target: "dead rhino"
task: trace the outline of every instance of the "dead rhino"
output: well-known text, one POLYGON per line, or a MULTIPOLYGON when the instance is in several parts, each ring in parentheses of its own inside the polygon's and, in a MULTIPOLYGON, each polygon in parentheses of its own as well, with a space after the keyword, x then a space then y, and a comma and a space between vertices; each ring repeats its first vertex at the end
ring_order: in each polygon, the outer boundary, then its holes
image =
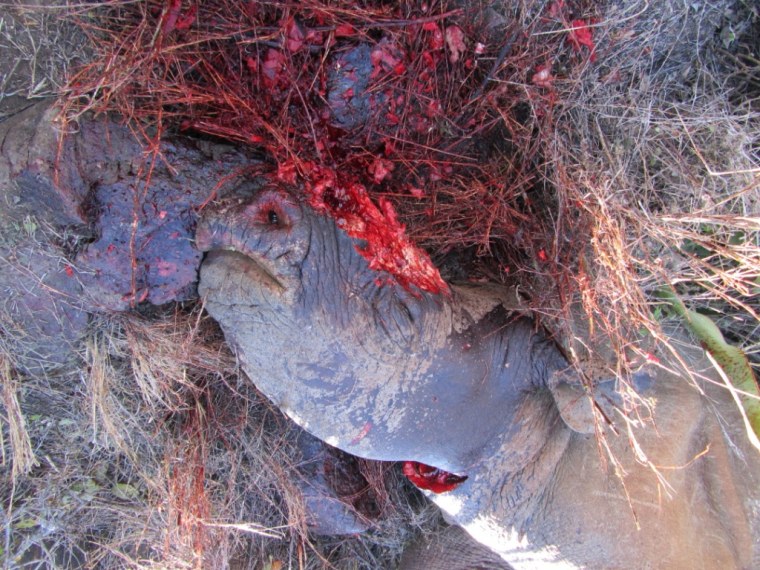
MULTIPOLYGON (((349 453, 369 459, 416 462, 467 478, 453 490, 431 496, 449 518, 516 568, 760 568, 758 521, 760 457, 749 445, 739 416, 726 392, 710 383, 711 372, 704 370, 700 389, 662 368, 633 378, 654 405, 654 429, 616 415, 614 381, 600 382, 592 395, 583 395, 559 349, 514 309, 510 299, 487 289, 453 287, 450 297, 404 290, 370 268, 353 241, 329 218, 319 215, 283 188, 270 185, 251 199, 230 204, 205 217, 197 229, 197 246, 207 253, 201 269, 199 290, 209 313, 217 319, 251 379, 287 415, 317 437, 349 453), (621 463, 606 462, 593 433, 592 396, 617 428, 606 435, 610 453, 621 463), (632 448, 629 435, 635 432, 638 447, 632 448)), ((682 357, 704 369, 702 355, 684 349, 682 357)))

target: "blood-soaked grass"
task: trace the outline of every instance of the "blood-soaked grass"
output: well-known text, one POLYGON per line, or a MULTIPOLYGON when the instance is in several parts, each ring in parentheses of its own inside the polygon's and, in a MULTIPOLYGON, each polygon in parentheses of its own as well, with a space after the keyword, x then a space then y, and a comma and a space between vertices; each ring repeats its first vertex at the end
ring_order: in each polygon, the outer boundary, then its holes
POLYGON ((277 166, 277 177, 320 191, 311 201, 343 206, 325 209, 369 245, 362 250, 375 267, 395 273, 401 282, 432 291, 442 291, 441 279, 425 254, 415 251, 404 230, 407 224, 415 241, 434 253, 474 246, 497 267, 532 267, 543 247, 533 248, 534 236, 545 229, 530 202, 545 198, 535 187, 545 185, 541 135, 551 131, 555 94, 545 73, 535 82, 531 77, 557 57, 581 70, 589 57, 567 41, 567 34, 535 35, 562 26, 565 15, 585 16, 581 5, 547 9, 542 2, 529 2, 497 12, 476 4, 462 8, 453 2, 370 2, 238 3, 227 0, 194 3, 174 0, 113 6, 98 28, 89 28, 101 50, 99 58, 72 77, 64 110, 70 119, 87 110, 116 112, 143 125, 209 135, 262 148, 277 166), (364 212, 366 225, 345 218, 346 212, 364 212), (528 247, 500 247, 508 242, 532 244, 528 247))
MULTIPOLYGON (((732 86, 737 82, 730 61, 711 60, 697 81, 704 89, 691 105, 677 101, 692 80, 686 76, 696 52, 681 47, 691 41, 712 42, 687 13, 673 12, 673 20, 661 20, 645 1, 609 7, 583 1, 524 1, 506 6, 413 0, 398 3, 313 0, 300 3, 167 0, 163 2, 112 3, 98 20, 84 22, 100 55, 71 78, 63 111, 72 120, 85 111, 115 111, 128 118, 155 154, 157 134, 176 131, 212 136, 261 148, 270 161, 272 176, 302 187, 307 198, 322 208, 370 245, 362 249, 374 266, 392 271, 404 283, 435 291, 443 288, 425 253, 409 254, 417 243, 438 258, 450 251, 473 251, 489 277, 517 280, 537 313, 563 318, 573 300, 582 299, 587 312, 613 337, 627 320, 654 330, 645 293, 676 278, 651 263, 650 253, 679 246, 685 234, 699 237, 700 229, 652 219, 664 206, 672 209, 674 192, 693 197, 702 162, 729 157, 737 164, 705 186, 725 208, 715 213, 726 230, 710 231, 708 242, 725 233, 718 245, 738 259, 738 278, 706 279, 704 255, 683 258, 696 284, 741 312, 757 316, 743 300, 752 281, 741 267, 754 267, 751 235, 744 232, 740 249, 727 242, 731 235, 724 217, 747 210, 746 197, 756 186, 745 178, 755 171, 746 151, 752 134, 741 131, 742 116, 719 111, 722 71, 732 86), (737 151, 718 152, 715 125, 699 117, 700 109, 736 134, 737 151), (721 196, 730 184, 749 189, 725 203, 721 196), (643 243, 636 233, 654 238, 657 243, 643 243), (674 80, 670 69, 682 69, 682 79, 674 80), (686 38, 678 45, 670 37, 677 32, 686 38), (625 129, 638 133, 633 141, 625 129)), ((705 19, 718 22, 720 8, 705 8, 705 19)), ((742 93, 734 86, 725 96, 742 102, 742 93)))

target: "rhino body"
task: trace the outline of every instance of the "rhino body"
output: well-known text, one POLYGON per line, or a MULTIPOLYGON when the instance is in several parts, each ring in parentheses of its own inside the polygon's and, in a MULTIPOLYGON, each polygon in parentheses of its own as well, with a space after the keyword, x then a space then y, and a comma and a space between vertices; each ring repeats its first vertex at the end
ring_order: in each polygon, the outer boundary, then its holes
MULTIPOLYGON (((515 309, 514 299, 489 291, 453 287, 450 297, 407 291, 371 269, 353 241, 329 219, 319 215, 283 188, 271 186, 250 199, 227 204, 200 222, 196 246, 208 253, 201 270, 199 290, 211 315, 218 320, 252 381, 288 415, 315 436, 347 452, 369 459, 421 462, 468 478, 455 490, 431 496, 451 520, 516 568, 760 568, 758 533, 760 456, 749 445, 738 413, 724 389, 711 385, 712 374, 706 370, 701 390, 662 368, 639 375, 640 386, 655 405, 654 425, 643 428, 608 409, 616 430, 605 433, 611 454, 622 462, 616 467, 606 461, 594 435, 593 414, 586 423, 578 411, 596 395, 598 401, 615 404, 614 382, 600 382, 595 394, 585 395, 568 378, 568 365, 558 349, 515 309), (634 457, 629 429, 641 445, 634 457)), ((682 356, 703 369, 703 355, 684 349, 682 356)))
MULTIPOLYGON (((511 452, 509 444, 496 453, 491 466, 479 471, 452 492, 432 498, 450 518, 516 568, 751 568, 759 567, 758 515, 758 453, 750 444, 737 410, 723 390, 707 381, 700 382, 704 395, 683 378, 663 371, 655 377, 651 390, 644 393, 656 404, 653 424, 627 426, 620 416, 614 419, 620 435, 604 430, 610 453, 599 449, 595 435, 572 432, 563 421, 553 398, 527 400, 523 408, 525 439, 532 458, 524 468, 516 469, 501 459, 511 452), (634 433, 637 450, 632 449, 630 434, 634 433), (609 455, 621 462, 613 466, 609 455)), ((713 377, 706 359, 684 347, 683 354, 709 378, 713 377)))

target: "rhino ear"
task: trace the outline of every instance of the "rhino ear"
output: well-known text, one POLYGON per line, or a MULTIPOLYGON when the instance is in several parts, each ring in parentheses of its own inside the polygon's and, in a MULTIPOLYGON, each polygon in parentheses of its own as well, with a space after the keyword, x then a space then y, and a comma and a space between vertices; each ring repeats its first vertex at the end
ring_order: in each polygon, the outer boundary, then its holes
POLYGON ((565 424, 573 431, 584 434, 593 434, 595 429, 594 405, 592 393, 580 383, 579 378, 572 379, 572 373, 566 371, 556 373, 550 382, 549 387, 558 410, 565 424))
POLYGON ((452 283, 451 288, 457 302, 453 304, 454 314, 452 315, 453 327, 456 332, 461 332, 479 321, 489 313, 499 306, 503 307, 509 312, 526 310, 524 304, 520 299, 517 289, 489 283, 452 283))
MULTIPOLYGON (((549 387, 559 412, 566 425, 574 431, 583 434, 591 434, 595 432, 597 422, 610 423, 614 421, 616 415, 616 411, 623 408, 623 396, 617 388, 617 379, 603 379, 596 382, 592 388, 588 388, 582 384, 578 375, 574 370, 568 369, 554 374, 550 380, 549 387)), ((649 390, 652 380, 647 372, 637 372, 630 377, 629 381, 634 389, 639 393, 649 390)))

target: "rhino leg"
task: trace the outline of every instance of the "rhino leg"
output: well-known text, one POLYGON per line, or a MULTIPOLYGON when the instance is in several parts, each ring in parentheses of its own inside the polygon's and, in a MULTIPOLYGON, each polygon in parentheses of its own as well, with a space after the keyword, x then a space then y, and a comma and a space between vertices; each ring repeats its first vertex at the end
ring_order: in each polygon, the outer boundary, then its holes
POLYGON ((318 535, 341 535, 363 533, 371 527, 373 521, 379 514, 376 503, 373 499, 373 490, 359 469, 358 459, 326 444, 303 431, 299 430, 297 444, 302 456, 297 468, 296 480, 303 494, 307 525, 310 531, 318 535))

